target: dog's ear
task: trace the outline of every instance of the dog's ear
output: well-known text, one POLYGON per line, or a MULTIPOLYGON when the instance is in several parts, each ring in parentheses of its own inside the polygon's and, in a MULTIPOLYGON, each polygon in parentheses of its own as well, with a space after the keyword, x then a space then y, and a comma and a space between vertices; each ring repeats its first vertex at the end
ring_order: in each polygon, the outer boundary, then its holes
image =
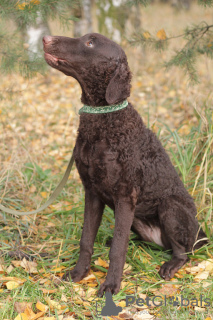
POLYGON ((131 74, 126 60, 118 65, 114 75, 110 81, 106 90, 105 98, 108 104, 115 104, 120 102, 126 99, 130 94, 130 88, 131 74))

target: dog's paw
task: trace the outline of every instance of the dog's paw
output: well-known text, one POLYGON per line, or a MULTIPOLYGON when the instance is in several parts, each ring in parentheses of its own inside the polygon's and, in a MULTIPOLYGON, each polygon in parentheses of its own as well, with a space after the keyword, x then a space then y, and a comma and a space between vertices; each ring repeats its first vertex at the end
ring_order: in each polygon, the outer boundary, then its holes
POLYGON ((111 282, 105 281, 106 282, 102 283, 98 292, 98 296, 101 297, 103 296, 104 292, 111 292, 111 294, 117 294, 119 292, 120 288, 120 282, 119 284, 111 282))
POLYGON ((66 281, 70 281, 77 282, 81 281, 88 273, 88 268, 87 268, 83 270, 79 270, 74 268, 75 269, 71 270, 68 271, 64 274, 62 279, 66 281))
POLYGON ((161 267, 159 271, 159 275, 165 280, 167 281, 174 277, 174 274, 185 264, 188 259, 186 256, 186 259, 173 258, 172 260, 164 263, 161 267))

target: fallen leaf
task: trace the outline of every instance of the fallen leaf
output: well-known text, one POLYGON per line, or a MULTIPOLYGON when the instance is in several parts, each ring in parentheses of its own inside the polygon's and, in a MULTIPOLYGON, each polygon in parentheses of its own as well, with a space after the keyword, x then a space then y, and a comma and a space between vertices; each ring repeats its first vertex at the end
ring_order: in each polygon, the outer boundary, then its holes
POLYGON ((36 266, 37 268, 37 263, 33 261, 27 261, 26 258, 24 258, 21 263, 20 265, 24 268, 26 272, 33 274, 37 274, 38 272, 36 266))
POLYGON ((94 282, 92 281, 96 280, 96 278, 94 274, 91 274, 82 279, 79 283, 83 283, 94 282))
POLYGON ((44 192, 40 192, 40 193, 43 198, 47 198, 48 194, 46 191, 42 191, 44 192))
POLYGON ((121 284, 121 289, 124 289, 125 287, 125 293, 130 293, 130 294, 135 292, 134 288, 134 284, 130 282, 122 281, 121 284))
POLYGON ((167 37, 164 29, 162 29, 158 31, 156 35, 160 40, 165 40, 167 37))
POLYGON ((202 272, 197 274, 194 279, 196 281, 204 280, 208 278, 210 272, 208 271, 204 271, 202 272))
POLYGON ((8 281, 6 284, 7 289, 10 290, 17 289, 15 288, 19 287, 20 284, 18 282, 12 281, 8 281))
POLYGON ((132 266, 126 263, 124 264, 123 273, 125 274, 131 271, 132 270, 132 266))
POLYGON ((124 319, 132 319, 132 314, 127 310, 122 310, 119 314, 119 318, 124 319))
POLYGON ((143 36, 145 39, 149 39, 151 37, 150 33, 146 31, 146 32, 143 33, 143 36))
POLYGON ((123 308, 126 307, 126 301, 121 301, 118 303, 118 307, 119 306, 123 308))
POLYGON ((207 309, 195 306, 194 310, 197 311, 201 312, 205 312, 206 310, 207 309))
POLYGON ((6 270, 7 274, 9 274, 14 268, 11 264, 6 270))
POLYGON ((91 288, 90 288, 86 291, 85 295, 88 300, 92 297, 94 297, 96 295, 97 291, 97 289, 91 288))
POLYGON ((24 313, 25 309, 28 307, 32 308, 30 307, 32 307, 32 302, 28 303, 30 302, 17 302, 17 300, 14 304, 14 308, 17 313, 24 313))
POLYGON ((31 308, 32 307, 27 306, 24 312, 30 320, 31 320, 32 318, 33 320, 36 315, 31 308))
POLYGON ((85 292, 83 288, 77 284, 73 284, 73 287, 74 291, 82 297, 86 296, 85 295, 85 292))
POLYGON ((10 277, 3 276, 1 278, 0 276, 0 281, 6 282, 7 281, 14 281, 20 283, 18 284, 22 284, 27 281, 25 280, 27 279, 23 279, 15 277, 12 277, 8 276, 10 277))
POLYGON ((105 273, 101 271, 95 271, 94 274, 99 278, 105 277, 105 273))
POLYGON ((49 309, 47 305, 45 305, 38 300, 36 304, 36 308, 41 311, 44 312, 45 312, 49 309))
POLYGON ((50 270, 56 273, 58 273, 62 271, 62 270, 66 268, 67 267, 61 266, 59 267, 54 267, 50 270))
POLYGON ((150 314, 149 314, 148 310, 143 310, 139 312, 134 315, 133 316, 133 320, 149 320, 154 319, 154 316, 150 314))
POLYGON ((52 300, 48 297, 46 298, 45 299, 45 300, 49 306, 51 310, 58 309, 56 310, 61 310, 62 308, 62 306, 56 301, 52 300))
POLYGON ((96 259, 95 263, 94 261, 95 265, 101 266, 105 268, 109 268, 109 263, 103 260, 99 257, 97 261, 96 259))
POLYGON ((4 273, 4 269, 5 269, 3 265, 1 263, 0 265, 0 274, 3 274, 4 273))
POLYGON ((203 281, 202 284, 203 288, 205 288, 213 284, 212 283, 212 282, 203 281))
POLYGON ((55 293, 59 290, 55 289, 51 289, 39 288, 39 291, 40 289, 43 293, 48 294, 55 293))
POLYGON ((62 294, 61 299, 61 301, 66 302, 68 301, 67 296, 66 298, 65 294, 62 294))
POLYGON ((29 320, 28 316, 24 313, 22 313, 18 314, 18 316, 13 320, 29 320))
POLYGON ((15 267, 19 267, 20 266, 22 261, 14 261, 16 260, 12 261, 12 263, 15 267))
POLYGON ((34 320, 39 319, 42 320, 43 315, 44 317, 45 312, 40 312, 36 314, 35 315, 35 316, 29 320, 34 320), (40 319, 40 318, 41 318, 42 319, 40 319))

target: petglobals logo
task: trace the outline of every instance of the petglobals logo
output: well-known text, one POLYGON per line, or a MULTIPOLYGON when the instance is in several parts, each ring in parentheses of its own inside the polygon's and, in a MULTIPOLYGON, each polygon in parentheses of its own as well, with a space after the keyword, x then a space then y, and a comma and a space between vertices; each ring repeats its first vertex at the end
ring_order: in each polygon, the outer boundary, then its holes
MULTIPOLYGON (((166 295, 162 296, 157 296, 151 297, 147 296, 145 299, 141 298, 137 298, 136 296, 132 295, 127 295, 125 300, 126 304, 125 307, 129 307, 133 305, 133 304, 141 307, 145 306, 149 308, 154 306, 157 307, 173 305, 171 306, 189 307, 187 306, 196 307, 210 307, 210 299, 205 297, 200 293, 199 299, 195 298, 190 299, 186 298, 182 295, 177 297, 172 296, 168 297, 166 295)), ((111 292, 105 292, 105 301, 103 307, 103 300, 102 303, 96 301, 96 313, 97 317, 110 316, 116 316, 122 311, 122 307, 116 305, 113 300, 111 292)))
POLYGON ((157 296, 151 297, 147 296, 145 299, 141 298, 136 298, 136 297, 132 295, 126 296, 126 307, 131 306, 133 303, 140 307, 146 306, 149 307, 153 306, 153 305, 157 307, 170 305, 177 306, 185 307, 190 306, 194 307, 197 306, 202 307, 206 307, 210 306, 210 299, 205 297, 201 294, 199 297, 199 299, 195 298, 190 299, 186 298, 182 295, 179 297, 173 297, 175 296, 167 297, 166 295, 162 296, 157 296))

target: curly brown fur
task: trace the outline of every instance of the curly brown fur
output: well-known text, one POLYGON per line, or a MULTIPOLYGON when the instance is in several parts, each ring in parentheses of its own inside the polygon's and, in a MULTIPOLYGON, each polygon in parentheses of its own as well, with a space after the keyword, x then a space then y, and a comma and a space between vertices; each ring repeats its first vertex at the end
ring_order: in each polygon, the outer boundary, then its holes
MULTIPOLYGON (((119 111, 103 114, 89 114, 85 113, 80 116, 80 122, 77 139, 74 151, 75 162, 85 189, 85 206, 84 223, 80 247, 80 254, 79 259, 74 269, 66 274, 66 278, 71 277, 73 281, 79 281, 88 273, 96 235, 101 222, 104 206, 107 205, 115 211, 115 228, 109 256, 110 264, 106 280, 100 287, 99 293, 101 296, 105 290, 116 294, 119 290, 129 238, 130 229, 138 233, 142 240, 153 241, 167 249, 172 249, 173 253, 172 259, 164 264, 159 271, 161 277, 167 280, 173 277, 175 273, 187 260, 187 253, 192 250, 199 228, 196 218, 196 210, 193 200, 184 187, 166 152, 153 132, 146 128, 140 116, 130 103, 127 107, 119 111)), ((99 34, 89 34, 80 38, 52 37, 48 36, 44 38, 45 59, 51 66, 78 80, 82 89, 82 102, 95 107, 120 103, 130 95, 130 85, 131 75, 125 54, 119 45, 99 34)), ((205 234, 201 229, 197 238, 206 238, 205 234)), ((198 243, 196 248, 204 244, 205 240, 198 243)))

